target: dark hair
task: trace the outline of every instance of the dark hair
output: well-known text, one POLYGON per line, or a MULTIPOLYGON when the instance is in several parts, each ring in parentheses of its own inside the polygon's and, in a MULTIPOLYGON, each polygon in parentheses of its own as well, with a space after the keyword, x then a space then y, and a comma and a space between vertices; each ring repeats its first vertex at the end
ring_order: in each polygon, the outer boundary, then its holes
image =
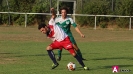
POLYGON ((60 14, 62 10, 66 10, 66 13, 70 12, 69 11, 67 7, 62 7, 60 10, 60 14))
POLYGON ((42 29, 40 28, 45 28, 46 24, 39 24, 38 26, 38 30, 42 29))

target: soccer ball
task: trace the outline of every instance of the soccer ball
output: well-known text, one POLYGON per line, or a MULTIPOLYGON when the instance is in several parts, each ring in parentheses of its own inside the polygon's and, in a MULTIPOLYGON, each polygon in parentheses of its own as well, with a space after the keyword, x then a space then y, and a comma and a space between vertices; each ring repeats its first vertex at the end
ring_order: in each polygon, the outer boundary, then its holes
POLYGON ((70 71, 74 71, 76 67, 75 63, 71 62, 70 61, 67 65, 67 69, 70 71))

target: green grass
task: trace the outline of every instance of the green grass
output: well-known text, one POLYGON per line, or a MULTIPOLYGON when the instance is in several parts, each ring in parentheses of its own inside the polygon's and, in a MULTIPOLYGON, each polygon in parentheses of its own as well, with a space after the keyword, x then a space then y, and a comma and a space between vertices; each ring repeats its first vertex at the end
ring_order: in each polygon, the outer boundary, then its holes
MULTIPOLYGON (((88 71, 83 70, 76 60, 76 59, 71 56, 68 51, 64 50, 63 51, 62 56, 62 60, 58 62, 60 64, 56 69, 52 70, 50 69, 52 64, 52 62, 47 54, 45 47, 51 43, 51 40, 48 40, 43 34, 38 31, 36 27, 30 27, 26 28, 20 27, 0 27, 0 74, 112 74, 112 67, 113 65, 117 65, 122 69, 129 69, 132 71, 128 72, 120 72, 117 74, 133 74, 133 31, 123 30, 109 30, 105 29, 101 30, 94 30, 85 28, 81 28, 81 30, 86 36, 86 38, 84 39, 80 37, 79 36, 72 28, 72 30, 78 45, 82 52, 83 56, 83 57, 87 59, 87 61, 84 61, 85 65, 89 67, 91 69, 88 71), (72 62, 76 63, 76 70, 74 71, 68 71, 66 67, 67 63, 70 63, 68 62, 72 62)), ((55 49, 55 53, 57 57, 57 52, 55 49)))

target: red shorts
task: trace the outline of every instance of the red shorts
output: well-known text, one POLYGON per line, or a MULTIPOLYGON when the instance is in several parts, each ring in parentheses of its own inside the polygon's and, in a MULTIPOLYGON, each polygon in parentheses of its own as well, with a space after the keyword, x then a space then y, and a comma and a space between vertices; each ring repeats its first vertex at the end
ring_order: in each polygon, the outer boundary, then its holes
POLYGON ((49 45, 51 46, 53 50, 56 49, 62 49, 63 48, 67 50, 72 54, 73 53, 75 53, 73 46, 69 38, 70 37, 66 37, 63 41, 57 42, 59 41, 55 41, 49 45))

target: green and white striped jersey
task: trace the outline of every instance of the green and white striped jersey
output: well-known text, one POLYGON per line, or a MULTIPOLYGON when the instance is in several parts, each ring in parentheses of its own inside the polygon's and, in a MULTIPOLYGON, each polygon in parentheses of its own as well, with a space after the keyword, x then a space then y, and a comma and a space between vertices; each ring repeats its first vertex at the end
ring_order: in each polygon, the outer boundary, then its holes
POLYGON ((72 36, 71 29, 70 31, 71 24, 73 27, 77 27, 76 23, 71 19, 73 18, 67 17, 65 18, 67 19, 63 19, 60 15, 60 17, 58 17, 55 19, 55 23, 59 25, 58 26, 62 28, 66 34, 69 34, 67 35, 72 36))

